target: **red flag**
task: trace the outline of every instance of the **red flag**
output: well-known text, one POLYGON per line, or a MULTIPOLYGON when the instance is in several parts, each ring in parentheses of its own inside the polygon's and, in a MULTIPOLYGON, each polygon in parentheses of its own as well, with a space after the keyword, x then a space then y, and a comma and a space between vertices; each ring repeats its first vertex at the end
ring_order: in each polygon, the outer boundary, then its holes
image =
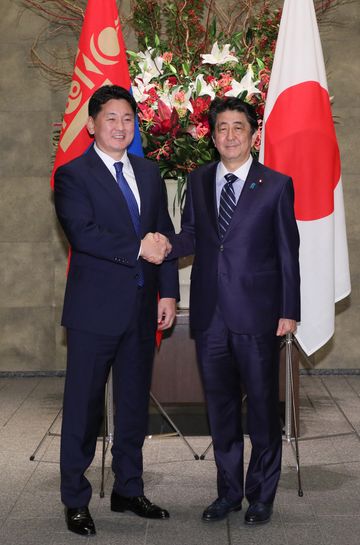
POLYGON ((120 25, 119 17, 115 0, 88 0, 82 29, 79 41, 72 81, 66 106, 60 138, 51 179, 51 186, 53 187, 55 169, 80 155, 89 147, 93 140, 89 135, 85 127, 88 116, 88 102, 95 90, 101 86, 115 84, 130 90, 130 80, 126 57, 126 51, 120 25))
MULTIPOLYGON (((156 331, 156 345, 159 350, 162 341, 163 331, 158 329, 156 331)), ((158 295, 158 299, 159 301, 159 297, 158 295)))
POLYGON ((306 354, 310 355, 326 343, 334 333, 335 303, 350 294, 350 281, 339 151, 333 122, 323 57, 313 0, 285 0, 265 109, 261 155, 266 165, 289 175, 293 178, 295 190, 295 213, 300 234, 301 318, 296 337, 306 354))

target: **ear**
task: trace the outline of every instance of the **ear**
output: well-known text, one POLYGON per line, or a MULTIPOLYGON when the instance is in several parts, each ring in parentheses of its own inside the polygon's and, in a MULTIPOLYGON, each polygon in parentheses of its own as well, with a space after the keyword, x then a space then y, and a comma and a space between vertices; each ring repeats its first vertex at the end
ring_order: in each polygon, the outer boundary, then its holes
POLYGON ((251 138, 251 147, 253 147, 257 139, 259 132, 259 130, 256 130, 253 134, 251 138))
POLYGON ((95 130, 95 123, 93 117, 89 116, 87 121, 86 126, 88 131, 91 136, 94 136, 95 130))

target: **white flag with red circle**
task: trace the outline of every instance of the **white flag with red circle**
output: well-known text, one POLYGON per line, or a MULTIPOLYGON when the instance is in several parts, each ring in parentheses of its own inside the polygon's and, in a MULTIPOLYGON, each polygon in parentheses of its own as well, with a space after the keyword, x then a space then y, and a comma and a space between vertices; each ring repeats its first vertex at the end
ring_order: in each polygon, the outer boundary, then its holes
POLYGON ((341 173, 340 156, 333 122, 320 37, 317 24, 313 0, 285 0, 282 15, 265 109, 260 157, 264 164, 292 177, 295 190, 295 213, 300 234, 301 318, 296 337, 300 345, 307 355, 311 355, 328 341, 334 333, 335 303, 350 294, 350 279, 341 173))

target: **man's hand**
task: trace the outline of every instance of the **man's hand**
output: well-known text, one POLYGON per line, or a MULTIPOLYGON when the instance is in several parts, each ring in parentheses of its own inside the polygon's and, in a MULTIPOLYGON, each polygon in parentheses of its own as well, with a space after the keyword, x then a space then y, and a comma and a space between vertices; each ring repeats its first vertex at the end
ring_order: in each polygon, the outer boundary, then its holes
POLYGON ((277 330, 276 335, 279 336, 283 336, 289 333, 293 333, 295 332, 297 327, 297 323, 295 320, 283 318, 280 318, 279 321, 277 330))
POLYGON ((161 264, 171 249, 168 239, 163 235, 159 233, 149 233, 141 240, 140 256, 149 262, 157 265, 161 264))
POLYGON ((172 246, 167 237, 158 232, 155 232, 154 235, 155 240, 158 242, 160 242, 160 240, 165 239, 166 243, 166 249, 165 256, 166 258, 171 251, 172 250, 172 246))
POLYGON ((176 300, 173 298, 161 298, 158 302, 158 330, 164 330, 170 328, 173 324, 176 314, 176 300))

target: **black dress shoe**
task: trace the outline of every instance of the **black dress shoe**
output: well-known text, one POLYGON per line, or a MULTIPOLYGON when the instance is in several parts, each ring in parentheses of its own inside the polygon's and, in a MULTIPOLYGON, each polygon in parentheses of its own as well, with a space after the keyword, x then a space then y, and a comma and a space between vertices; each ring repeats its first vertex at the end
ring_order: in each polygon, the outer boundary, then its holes
POLYGON ((265 504, 261 502, 255 502, 257 503, 250 504, 248 509, 245 515, 245 524, 252 525, 264 524, 269 522, 271 518, 272 512, 272 504, 265 504))
POLYGON ((86 536, 95 535, 96 533, 94 522, 90 514, 88 507, 83 507, 79 508, 66 508, 66 519, 67 525, 69 530, 75 533, 86 536))
POLYGON ((158 519, 165 519, 169 518, 169 512, 152 503, 144 496, 125 497, 120 495, 113 491, 111 495, 111 510, 117 512, 131 511, 137 515, 145 518, 158 519))
POLYGON ((217 521, 223 519, 232 511, 241 511, 241 502, 234 503, 230 502, 225 498, 218 498, 210 505, 204 511, 202 516, 202 520, 208 522, 217 521))

